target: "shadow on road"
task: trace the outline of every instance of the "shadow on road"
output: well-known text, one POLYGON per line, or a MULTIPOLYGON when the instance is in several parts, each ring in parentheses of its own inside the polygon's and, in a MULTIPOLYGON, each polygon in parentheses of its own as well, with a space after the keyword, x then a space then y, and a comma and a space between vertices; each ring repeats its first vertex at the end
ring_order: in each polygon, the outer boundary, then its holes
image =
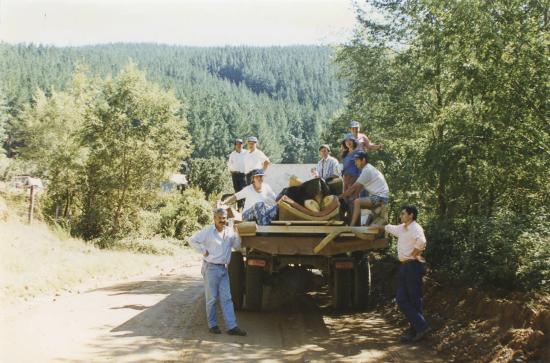
MULTIPOLYGON (((248 337, 236 337, 225 334, 215 336, 207 332, 202 282, 199 278, 167 276, 151 280, 119 284, 97 290, 105 292, 110 296, 128 294, 128 304, 110 307, 113 309, 130 309, 141 311, 117 326, 90 346, 98 360, 124 362, 179 361, 183 362, 192 361, 225 362, 231 361, 254 362, 263 360, 300 362, 314 360, 322 361, 399 362, 437 362, 441 361, 421 347, 406 346, 396 343, 401 331, 390 324, 375 312, 335 312, 327 305, 328 297, 324 293, 290 296, 271 292, 271 296, 278 296, 275 306, 271 300, 271 311, 259 313, 241 311, 237 314, 239 325, 248 331, 248 337), (168 294, 165 298, 149 306, 145 302, 130 302, 135 296, 168 294)), ((218 308, 219 326, 224 327, 221 313, 218 308)))

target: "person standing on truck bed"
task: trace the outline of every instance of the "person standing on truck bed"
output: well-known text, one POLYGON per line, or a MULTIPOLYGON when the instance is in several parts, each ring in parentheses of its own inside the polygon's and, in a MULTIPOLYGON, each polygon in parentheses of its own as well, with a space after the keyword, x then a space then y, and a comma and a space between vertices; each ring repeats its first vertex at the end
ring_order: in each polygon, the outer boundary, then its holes
POLYGON ((361 173, 354 184, 338 197, 346 201, 351 196, 355 195, 364 189, 370 194, 366 197, 362 198, 356 198, 353 202, 352 217, 350 221, 351 226, 357 225, 359 221, 361 213, 361 208, 373 209, 383 204, 387 204, 389 200, 389 189, 385 179, 382 173, 368 162, 369 161, 368 154, 362 150, 355 155, 355 163, 358 168, 361 169, 361 173))
MULTIPOLYGON (((244 160, 245 156, 249 151, 242 149, 243 141, 244 140, 237 138, 234 143, 234 149, 229 156, 228 165, 229 170, 231 174, 234 191, 236 193, 243 189, 247 185, 246 181, 245 170, 245 164, 244 160)), ((244 205, 243 201, 239 201, 238 206, 240 210, 244 205)))
POLYGON ((380 230, 384 230, 398 238, 397 245, 398 258, 401 263, 398 270, 397 277, 397 282, 396 301, 400 309, 405 315, 410 324, 407 334, 401 337, 401 342, 416 342, 422 339, 431 330, 426 321, 423 315, 422 302, 422 278, 424 271, 424 265, 425 261, 421 255, 422 251, 426 249, 426 240, 423 229, 416 221, 418 214, 417 206, 411 205, 406 205, 401 208, 400 215, 401 225, 396 225, 376 226, 380 230))
POLYGON ((235 314, 230 290, 229 277, 227 267, 230 261, 231 251, 232 248, 240 248, 241 244, 241 240, 236 227, 232 228, 226 226, 227 218, 227 212, 224 208, 219 208, 214 211, 214 224, 206 226, 200 231, 191 236, 188 244, 203 255, 202 273, 205 285, 206 312, 208 325, 210 333, 217 334, 222 334, 217 322, 216 313, 216 301, 219 299, 225 322, 227 333, 231 335, 245 336, 247 333, 238 327, 235 314))
POLYGON ((377 145, 371 142, 367 136, 363 133, 360 133, 360 123, 357 121, 351 121, 349 130, 351 135, 356 139, 358 146, 358 150, 370 151, 374 151, 382 149, 382 145, 377 145))
POLYGON ((261 169, 266 170, 271 163, 269 159, 262 151, 257 148, 258 139, 254 136, 250 136, 247 140, 248 152, 245 156, 244 159, 246 178, 247 185, 250 185, 252 182, 252 173, 254 170, 261 169))
POLYGON ((255 220, 259 225, 266 225, 270 223, 273 218, 277 215, 278 209, 276 201, 276 195, 268 184, 263 182, 264 173, 263 169, 256 169, 251 172, 252 183, 244 188, 239 192, 224 201, 226 203, 231 204, 239 200, 245 199, 245 203, 242 214, 243 221, 251 221, 255 220))
POLYGON ((321 159, 318 162, 314 172, 314 176, 319 177, 325 180, 328 180, 339 177, 340 173, 339 163, 337 159, 330 155, 330 148, 328 144, 324 144, 319 147, 319 151, 321 159))

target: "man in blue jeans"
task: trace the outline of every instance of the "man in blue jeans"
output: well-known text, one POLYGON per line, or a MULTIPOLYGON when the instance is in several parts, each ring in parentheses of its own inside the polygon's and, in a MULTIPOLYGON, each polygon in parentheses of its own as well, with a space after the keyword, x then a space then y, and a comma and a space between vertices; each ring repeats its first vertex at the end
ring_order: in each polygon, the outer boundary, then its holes
POLYGON ((216 315, 216 303, 219 298, 224 317, 227 333, 231 335, 245 336, 247 333, 238 327, 231 296, 229 279, 227 267, 230 261, 231 253, 231 248, 240 248, 241 244, 241 240, 236 227, 232 228, 226 226, 227 218, 227 212, 224 208, 219 208, 214 211, 214 224, 207 226, 200 231, 196 233, 189 239, 189 243, 192 247, 203 255, 202 273, 205 284, 206 314, 210 333, 217 334, 222 334, 218 325, 216 315))
POLYGON ((424 338, 430 329, 423 315, 422 302, 422 279, 425 261, 421 255, 422 251, 426 248, 426 240, 423 229, 416 221, 418 210, 414 205, 406 205, 401 208, 400 217, 402 224, 398 225, 385 225, 385 231, 397 237, 397 248, 400 264, 397 275, 397 284, 396 301, 400 309, 405 315, 410 324, 407 334, 400 338, 402 342, 416 342, 424 338))

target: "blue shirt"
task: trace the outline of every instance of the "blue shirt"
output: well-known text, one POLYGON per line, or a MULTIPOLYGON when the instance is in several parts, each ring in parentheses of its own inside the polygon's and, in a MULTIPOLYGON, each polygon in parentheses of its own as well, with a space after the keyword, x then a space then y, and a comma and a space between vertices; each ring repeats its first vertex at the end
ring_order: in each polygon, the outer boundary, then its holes
POLYGON ((215 225, 212 224, 204 228, 190 237, 189 242, 190 246, 192 247, 203 255, 208 250, 208 256, 202 258, 207 262, 218 264, 229 264, 231 256, 231 248, 240 248, 241 244, 241 238, 232 228, 226 227, 220 232, 216 229, 215 225))
POLYGON ((355 151, 349 152, 347 156, 343 159, 343 175, 345 174, 349 174, 355 177, 357 177, 361 174, 361 170, 357 167, 356 168, 354 156, 360 151, 356 149, 355 151))

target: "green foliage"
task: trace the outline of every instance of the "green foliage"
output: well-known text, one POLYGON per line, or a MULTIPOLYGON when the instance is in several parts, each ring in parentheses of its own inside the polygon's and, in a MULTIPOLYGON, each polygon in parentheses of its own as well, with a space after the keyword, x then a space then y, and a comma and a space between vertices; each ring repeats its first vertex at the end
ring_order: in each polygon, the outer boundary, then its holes
POLYGON ((223 192, 228 193, 232 193, 231 182, 227 168, 227 164, 226 160, 219 158, 194 158, 189 160, 187 176, 189 184, 200 189, 205 193, 207 198, 223 192))
POLYGON ((203 192, 194 188, 186 189, 182 194, 173 194, 171 198, 166 201, 166 205, 160 209, 160 216, 159 233, 166 237, 173 237, 181 240, 185 240, 207 223, 211 222, 212 216, 212 206, 205 200, 205 196, 203 192))
MULTIPOLYGON (((457 279, 514 288, 540 287, 546 272, 536 275, 534 266, 544 261, 543 237, 532 239, 529 231, 536 223, 523 220, 550 204, 550 132, 548 120, 548 85, 550 81, 550 57, 547 38, 548 26, 547 7, 542 3, 518 0, 444 2, 430 0, 368 1, 383 16, 373 19, 368 13, 358 12, 360 24, 354 40, 341 48, 337 56, 342 76, 349 82, 348 107, 333 123, 325 135, 333 145, 337 143, 351 118, 361 121, 374 141, 384 143, 385 152, 377 154, 376 165, 382 169, 390 186, 394 208, 413 202, 420 206, 423 219, 430 224, 430 242, 435 250, 432 255, 439 267, 457 279), (516 230, 507 221, 519 222, 516 230)), ((548 235, 544 229, 539 235, 548 235)))
MULTIPOLYGON (((342 104, 342 82, 336 78, 336 67, 330 62, 334 51, 328 47, 314 46, 274 47, 231 47, 209 48, 182 47, 147 44, 119 44, 64 48, 58 48, 46 46, 0 44, 0 70, 9 68, 9 72, 0 72, 0 83, 5 85, 7 102, 11 111, 31 100, 37 88, 43 89, 48 97, 53 90, 65 90, 71 81, 71 77, 80 62, 84 61, 89 67, 90 73, 102 77, 119 73, 130 58, 135 60, 140 67, 148 72, 148 78, 166 88, 173 89, 179 100, 185 104, 185 116, 195 147, 192 157, 226 157, 231 151, 234 138, 255 135, 259 137, 260 147, 272 161, 293 161, 294 154, 283 151, 294 142, 286 137, 291 129, 306 140, 300 155, 307 163, 316 161, 320 134, 333 114, 342 104)), ((16 139, 15 143, 23 143, 23 139, 16 139)))
POLYGON ((427 235, 430 241, 427 253, 428 258, 435 267, 444 267, 443 272, 449 279, 470 285, 493 286, 510 289, 536 289, 550 291, 550 224, 546 217, 548 210, 541 210, 542 214, 520 216, 508 211, 489 218, 468 217, 463 219, 455 219, 443 222, 434 220, 427 225, 427 235))
POLYGON ((86 114, 83 136, 83 143, 89 147, 89 155, 86 164, 86 191, 83 202, 84 207, 80 230, 85 238, 125 235, 135 226, 134 221, 139 210, 145 207, 155 195, 155 190, 181 163, 182 158, 190 154, 190 147, 185 128, 185 122, 178 113, 181 106, 173 94, 164 91, 147 81, 144 74, 138 71, 134 65, 130 64, 113 80, 107 80, 103 86, 91 109, 86 114))

